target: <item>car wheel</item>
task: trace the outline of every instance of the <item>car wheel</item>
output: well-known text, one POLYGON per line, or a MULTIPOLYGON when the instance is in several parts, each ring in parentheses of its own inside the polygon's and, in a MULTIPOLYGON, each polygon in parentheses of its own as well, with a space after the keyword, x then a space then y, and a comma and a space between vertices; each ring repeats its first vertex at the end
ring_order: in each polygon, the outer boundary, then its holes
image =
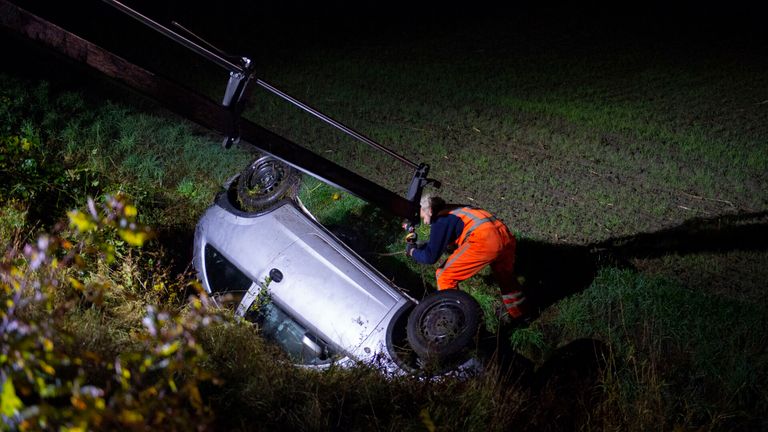
POLYGON ((241 172, 237 180, 237 194, 238 200, 243 209, 247 211, 258 211, 275 203, 287 195, 295 195, 297 191, 300 177, 296 170, 286 164, 271 156, 260 156, 241 172))
POLYGON ((482 317, 482 311, 476 300, 470 295, 465 292, 456 289, 440 291, 426 298, 417 305, 409 316, 407 327, 407 337, 412 348, 421 359, 429 363, 443 364, 455 360, 470 348, 479 330, 482 317))

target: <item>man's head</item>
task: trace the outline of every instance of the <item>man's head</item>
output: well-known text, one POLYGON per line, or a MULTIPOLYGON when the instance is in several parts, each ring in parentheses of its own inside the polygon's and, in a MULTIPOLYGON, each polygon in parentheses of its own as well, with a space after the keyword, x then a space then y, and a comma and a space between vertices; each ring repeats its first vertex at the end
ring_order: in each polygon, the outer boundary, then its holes
POLYGON ((446 203, 441 197, 432 195, 428 193, 422 196, 420 203, 420 216, 422 221, 425 225, 429 225, 431 223, 432 217, 440 211, 445 207, 446 203))

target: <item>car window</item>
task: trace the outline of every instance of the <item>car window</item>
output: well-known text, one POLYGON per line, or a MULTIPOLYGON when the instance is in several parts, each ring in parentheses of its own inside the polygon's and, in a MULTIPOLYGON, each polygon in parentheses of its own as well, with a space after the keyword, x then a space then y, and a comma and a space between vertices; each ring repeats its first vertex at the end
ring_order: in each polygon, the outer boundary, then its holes
POLYGON ((217 250, 209 244, 206 244, 204 256, 205 258, 205 274, 212 294, 239 293, 244 293, 252 285, 253 281, 230 262, 217 250))
POLYGON ((245 318, 259 325, 261 333, 264 337, 280 346, 291 358, 294 362, 305 365, 318 365, 327 364, 336 359, 337 355, 326 343, 316 337, 273 302, 264 302, 259 307, 250 309, 246 314, 245 318))
MULTIPOLYGON (((246 319, 259 325, 261 333, 264 337, 282 348, 291 358, 294 362, 306 365, 318 365, 330 363, 336 355, 324 342, 312 334, 271 301, 258 301, 258 307, 249 307, 245 315, 246 319)), ((205 248, 205 272, 212 295, 219 298, 223 295, 228 294, 234 297, 223 303, 237 305, 254 282, 236 267, 211 245, 207 244, 205 248)))

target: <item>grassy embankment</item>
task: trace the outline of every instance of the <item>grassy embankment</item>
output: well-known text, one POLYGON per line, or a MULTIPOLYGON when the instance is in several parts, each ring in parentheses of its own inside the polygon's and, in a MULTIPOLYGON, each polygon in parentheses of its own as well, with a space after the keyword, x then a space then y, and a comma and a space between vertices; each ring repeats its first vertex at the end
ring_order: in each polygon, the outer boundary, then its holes
MULTIPOLYGON (((624 53, 583 50, 576 53, 526 51, 523 56, 487 50, 478 39, 447 50, 440 40, 424 38, 403 51, 363 47, 292 54, 290 67, 278 61, 265 65, 263 78, 279 77, 278 85, 411 158, 430 162, 447 198, 482 205, 503 217, 521 238, 521 270, 531 290, 546 290, 547 304, 530 327, 511 332, 509 344, 540 366, 571 340, 590 337, 605 343, 606 364, 588 384, 595 388, 576 390, 576 363, 557 370, 545 382, 491 373, 465 383, 427 383, 404 379, 388 381, 369 369, 315 374, 274 366, 272 350, 259 340, 254 329, 233 325, 215 325, 197 336, 207 354, 204 366, 218 374, 222 384, 201 387, 220 427, 265 428, 286 424, 298 429, 358 429, 372 424, 382 429, 419 429, 431 425, 455 430, 503 429, 512 425, 540 429, 575 426, 598 429, 765 429, 766 387, 765 248, 743 241, 765 232, 767 152, 765 103, 754 91, 766 82, 758 66, 714 49, 711 61, 673 50, 648 60, 644 51, 624 53), (569 259, 576 257, 585 268, 574 268, 569 259), (458 49, 464 61, 453 61, 458 49)), ((158 229, 158 239, 137 250, 118 242, 116 263, 93 262, 80 277, 108 285, 106 307, 79 303, 56 324, 74 335, 74 345, 108 356, 133 344, 147 303, 176 309, 191 273, 180 274, 189 253, 174 237, 190 238, 195 220, 221 182, 248 162, 246 151, 221 152, 217 140, 175 118, 118 103, 86 102, 80 94, 55 90, 44 84, 2 76, 4 157, 1 221, 4 246, 21 246, 90 196, 122 191, 135 200, 142 221, 158 229)), ((409 174, 273 99, 256 97, 258 108, 246 115, 328 157, 354 168, 397 191, 405 187, 409 174)), ((336 201, 328 187, 307 181, 301 196, 323 221, 369 231, 371 218, 390 227, 392 222, 345 193, 336 201)), ((377 232, 366 257, 384 268, 410 268, 411 276, 389 275, 430 287, 432 272, 384 255, 401 249, 398 232, 377 232)), ((496 290, 481 277, 464 284, 488 310, 488 328, 495 329, 496 290)), ((95 383, 107 382, 108 371, 93 370, 88 375, 95 383)))

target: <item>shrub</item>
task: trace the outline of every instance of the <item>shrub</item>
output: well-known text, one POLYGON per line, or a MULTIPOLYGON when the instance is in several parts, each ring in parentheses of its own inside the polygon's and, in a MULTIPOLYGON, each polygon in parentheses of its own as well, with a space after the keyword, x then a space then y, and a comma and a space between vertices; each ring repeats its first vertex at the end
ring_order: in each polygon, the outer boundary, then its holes
POLYGON ((87 279, 95 264, 116 265, 116 239, 138 248, 153 235, 151 231, 136 222, 137 210, 121 196, 106 197, 101 206, 90 200, 84 211, 76 210, 69 213, 69 219, 76 232, 62 230, 60 234, 40 236, 35 243, 26 245, 21 255, 5 260, 0 268, 0 340, 0 389, 2 396, 0 411, 5 429, 35 430, 46 429, 76 430, 95 429, 136 429, 159 428, 171 430, 188 430, 209 424, 214 416, 202 399, 199 385, 215 378, 203 366, 205 354, 197 340, 200 329, 222 318, 212 310, 207 297, 200 292, 180 311, 169 311, 149 304, 130 341, 119 346, 110 346, 107 335, 105 345, 85 344, 81 334, 68 330, 76 319, 81 324, 86 322, 89 310, 97 313, 111 285, 87 279))

